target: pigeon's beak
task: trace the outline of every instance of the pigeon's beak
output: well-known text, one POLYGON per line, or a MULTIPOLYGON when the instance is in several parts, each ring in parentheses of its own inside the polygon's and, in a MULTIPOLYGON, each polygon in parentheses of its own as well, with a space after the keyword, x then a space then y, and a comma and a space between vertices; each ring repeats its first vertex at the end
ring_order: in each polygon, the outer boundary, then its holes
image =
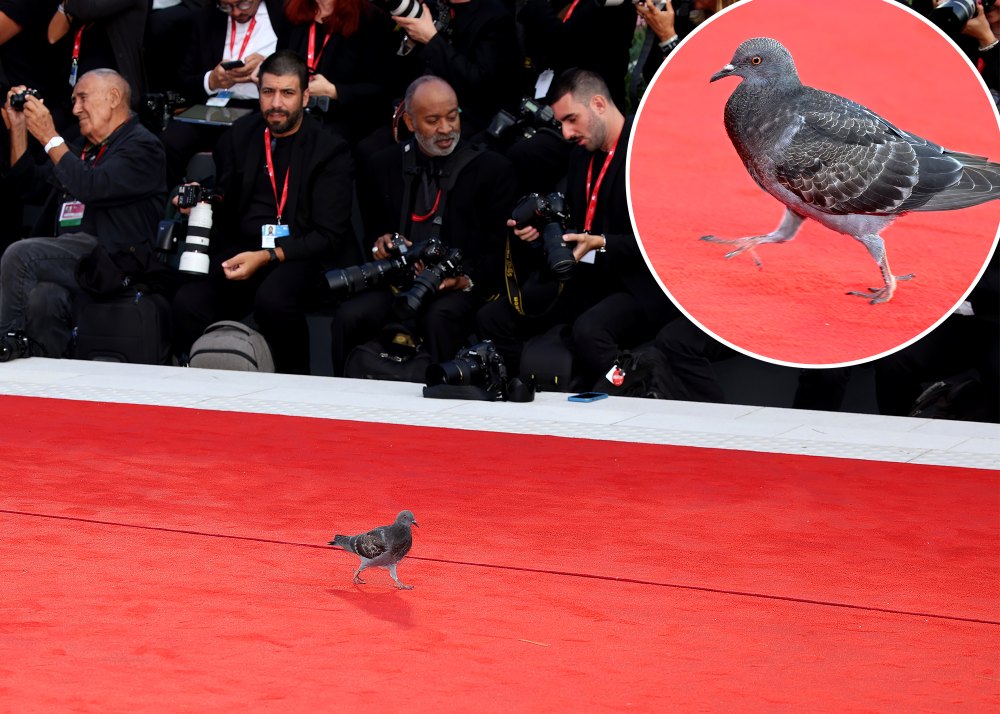
POLYGON ((412 525, 416 527, 419 527, 419 524, 414 520, 413 522, 412 520, 412 525))
POLYGON ((721 69, 710 77, 710 83, 730 75, 734 72, 735 68, 733 64, 727 64, 721 69))

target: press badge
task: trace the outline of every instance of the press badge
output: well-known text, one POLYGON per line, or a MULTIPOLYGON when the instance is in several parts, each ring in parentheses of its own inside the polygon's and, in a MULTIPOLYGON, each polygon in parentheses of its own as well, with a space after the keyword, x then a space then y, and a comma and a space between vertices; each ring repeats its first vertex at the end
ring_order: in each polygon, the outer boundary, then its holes
POLYGON ((84 204, 78 201, 69 201, 62 204, 58 220, 59 227, 64 228, 77 227, 81 225, 85 209, 84 204))
POLYGON ((213 96, 207 99, 205 103, 208 106, 226 107, 232 95, 232 91, 228 90, 221 90, 213 96))
POLYGON ((289 236, 289 227, 285 224, 266 224, 261 227, 262 241, 261 247, 265 249, 276 247, 274 239, 289 236))

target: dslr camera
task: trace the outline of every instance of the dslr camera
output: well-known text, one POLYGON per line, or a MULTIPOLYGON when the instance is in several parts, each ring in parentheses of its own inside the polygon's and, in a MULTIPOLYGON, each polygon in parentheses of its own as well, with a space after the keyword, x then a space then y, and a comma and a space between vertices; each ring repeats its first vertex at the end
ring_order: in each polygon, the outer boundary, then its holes
POLYGON ((9 101, 9 108, 15 111, 22 112, 28 96, 33 96, 40 99, 41 97, 40 93, 34 89, 28 88, 19 93, 10 96, 9 101))
POLYGON ((428 365, 425 375, 426 386, 423 391, 424 396, 430 398, 449 398, 491 401, 501 400, 517 402, 529 402, 534 400, 534 390, 532 384, 527 384, 516 378, 508 380, 506 367, 502 357, 491 341, 487 340, 459 351, 453 361, 428 365))
MULTIPOLYGON (((976 0, 948 0, 935 8, 930 12, 929 19, 946 33, 953 36, 961 33, 968 21, 976 16, 978 12, 976 0)), ((982 12, 987 12, 995 5, 996 0, 982 0, 982 12)))
MULTIPOLYGON (((213 222, 213 204, 219 204, 223 199, 222 195, 212 189, 197 185, 184 185, 177 188, 177 208, 191 208, 186 224, 185 249, 179 258, 178 269, 183 272, 201 275, 207 274, 210 262, 208 252, 211 230, 213 222)), ((155 247, 162 254, 173 253, 178 244, 181 234, 185 233, 183 218, 160 220, 155 247)))
POLYGON ((535 193, 530 194, 520 200, 513 210, 511 216, 518 228, 532 226, 540 232, 549 270, 562 282, 569 279, 577 262, 569 245, 563 241, 562 235, 567 232, 567 226, 570 216, 564 195, 558 191, 545 196, 535 193))
POLYGON ((517 116, 503 110, 497 113, 492 119, 487 129, 488 135, 494 140, 499 141, 507 136, 514 135, 519 132, 519 138, 527 139, 532 137, 540 130, 549 129, 557 133, 561 133, 561 123, 555 119, 552 108, 529 97, 525 97, 521 100, 517 116))

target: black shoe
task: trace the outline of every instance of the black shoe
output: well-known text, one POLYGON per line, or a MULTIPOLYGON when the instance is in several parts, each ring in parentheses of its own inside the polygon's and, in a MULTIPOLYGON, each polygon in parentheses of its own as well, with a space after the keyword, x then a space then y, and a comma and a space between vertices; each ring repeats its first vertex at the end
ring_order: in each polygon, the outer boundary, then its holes
POLYGON ((0 362, 6 362, 14 359, 32 356, 32 345, 33 341, 22 331, 14 331, 0 336, 0 362))

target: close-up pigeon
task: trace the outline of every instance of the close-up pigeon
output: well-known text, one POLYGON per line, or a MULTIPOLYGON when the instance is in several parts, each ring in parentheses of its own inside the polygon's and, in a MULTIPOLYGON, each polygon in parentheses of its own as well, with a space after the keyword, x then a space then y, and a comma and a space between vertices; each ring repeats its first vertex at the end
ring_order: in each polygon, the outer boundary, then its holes
POLYGON ((370 567, 386 567, 390 575, 400 589, 412 589, 413 585, 405 585, 397 577, 396 566, 410 551, 412 544, 412 536, 411 525, 419 527, 412 512, 405 509, 398 514, 393 524, 375 528, 363 534, 350 536, 336 535, 330 544, 358 555, 360 559, 360 565, 354 573, 353 583, 363 585, 365 581, 360 578, 360 573, 370 567))
POLYGON ((769 234, 732 239, 703 236, 701 240, 734 245, 727 259, 749 250, 758 266, 762 265, 754 250, 757 245, 792 240, 805 218, 812 218, 832 230, 852 236, 865 246, 881 270, 885 286, 847 293, 868 298, 873 305, 891 300, 898 280, 910 280, 914 275, 894 276, 890 270, 881 233, 898 216, 911 211, 941 211, 969 207, 1000 197, 1000 165, 978 156, 952 151, 898 128, 865 107, 841 96, 802 85, 789 50, 772 38, 752 38, 741 43, 729 63, 710 77, 711 82, 730 76, 743 78, 725 105, 724 118, 727 133, 754 181, 787 207, 780 225, 769 234))

